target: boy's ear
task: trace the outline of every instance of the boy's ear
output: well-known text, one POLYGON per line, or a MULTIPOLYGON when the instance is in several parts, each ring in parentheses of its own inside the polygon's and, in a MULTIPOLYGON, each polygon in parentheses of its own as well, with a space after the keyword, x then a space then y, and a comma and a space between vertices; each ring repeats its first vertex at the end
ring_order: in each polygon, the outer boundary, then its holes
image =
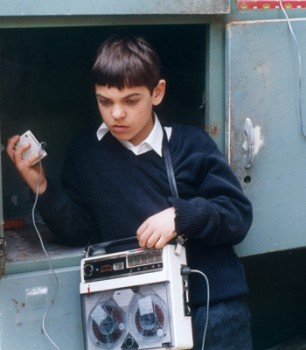
POLYGON ((153 100, 153 105, 159 105, 162 101, 164 97, 166 88, 166 81, 163 79, 161 79, 158 83, 156 87, 154 88, 152 96, 153 100))

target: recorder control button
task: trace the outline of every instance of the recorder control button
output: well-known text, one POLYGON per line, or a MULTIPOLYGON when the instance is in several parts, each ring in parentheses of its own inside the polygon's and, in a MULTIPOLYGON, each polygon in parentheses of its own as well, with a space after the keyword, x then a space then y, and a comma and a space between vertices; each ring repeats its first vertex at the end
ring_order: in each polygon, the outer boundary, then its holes
POLYGON ((84 273, 85 276, 87 277, 91 277, 94 271, 94 269, 93 265, 89 264, 88 264, 86 265, 85 265, 83 269, 84 273))

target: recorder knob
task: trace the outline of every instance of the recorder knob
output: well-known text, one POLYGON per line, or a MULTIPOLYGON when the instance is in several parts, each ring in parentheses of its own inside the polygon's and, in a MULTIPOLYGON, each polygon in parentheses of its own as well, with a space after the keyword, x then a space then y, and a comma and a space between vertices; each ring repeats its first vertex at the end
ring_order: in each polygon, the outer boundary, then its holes
POLYGON ((94 266, 90 264, 85 264, 87 265, 84 265, 83 271, 85 276, 87 277, 91 277, 94 271, 94 266))

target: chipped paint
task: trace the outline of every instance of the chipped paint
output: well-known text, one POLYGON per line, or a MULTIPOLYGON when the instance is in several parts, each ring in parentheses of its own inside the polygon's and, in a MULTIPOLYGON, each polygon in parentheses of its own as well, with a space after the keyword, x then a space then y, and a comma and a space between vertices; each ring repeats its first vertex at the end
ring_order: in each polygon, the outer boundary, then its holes
POLYGON ((26 304, 28 309, 34 309, 43 307, 48 304, 48 287, 44 286, 38 286, 32 288, 26 289, 26 304))
POLYGON ((35 287, 27 289, 26 290, 26 294, 27 296, 31 296, 44 295, 48 293, 48 288, 45 286, 40 286, 42 287, 38 286, 40 287, 35 287))
POLYGON ((215 137, 219 135, 220 130, 219 123, 213 123, 208 125, 208 132, 210 136, 215 137))
POLYGON ((259 126, 255 126, 253 130, 254 132, 254 138, 255 142, 254 143, 254 155, 257 155, 259 151, 264 145, 264 140, 262 132, 262 128, 259 126))
POLYGON ((252 122, 250 118, 246 118, 245 123, 245 130, 244 128, 245 135, 245 139, 242 146, 243 149, 245 154, 244 161, 244 168, 247 169, 251 167, 253 163, 255 157, 264 144, 264 140, 262 135, 262 131, 260 126, 253 127, 253 126, 252 122))

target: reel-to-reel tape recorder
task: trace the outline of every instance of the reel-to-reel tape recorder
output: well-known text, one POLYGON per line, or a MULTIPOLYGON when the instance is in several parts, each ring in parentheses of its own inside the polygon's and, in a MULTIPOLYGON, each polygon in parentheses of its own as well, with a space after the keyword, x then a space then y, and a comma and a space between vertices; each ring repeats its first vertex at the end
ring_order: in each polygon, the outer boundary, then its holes
POLYGON ((84 258, 81 263, 81 277, 80 290, 82 302, 85 341, 87 350, 104 349, 190 349, 193 345, 192 337, 191 318, 188 293, 188 277, 181 274, 182 267, 186 266, 185 248, 180 255, 175 255, 175 246, 168 245, 161 249, 138 249, 84 258))

